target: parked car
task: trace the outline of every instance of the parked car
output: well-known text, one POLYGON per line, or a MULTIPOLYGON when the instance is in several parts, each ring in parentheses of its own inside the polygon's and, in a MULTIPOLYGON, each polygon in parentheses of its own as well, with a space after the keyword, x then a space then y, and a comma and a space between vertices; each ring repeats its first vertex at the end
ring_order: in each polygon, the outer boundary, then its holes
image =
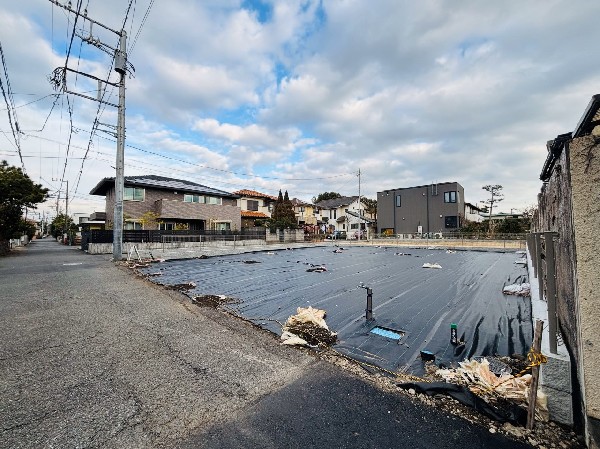
POLYGON ((328 239, 335 240, 343 239, 347 239, 347 235, 346 231, 335 231, 331 234, 329 234, 325 237, 328 239))

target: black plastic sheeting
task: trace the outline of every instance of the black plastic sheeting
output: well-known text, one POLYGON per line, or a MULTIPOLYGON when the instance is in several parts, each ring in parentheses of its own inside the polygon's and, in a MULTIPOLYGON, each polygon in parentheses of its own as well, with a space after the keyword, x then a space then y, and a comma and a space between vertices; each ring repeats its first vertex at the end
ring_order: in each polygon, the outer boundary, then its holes
POLYGON ((509 422, 514 425, 519 426, 525 426, 527 419, 527 411, 515 404, 509 403, 505 404, 504 409, 497 408, 490 404, 480 397, 471 392, 467 387, 444 382, 436 382, 434 383, 406 383, 398 384, 399 387, 407 390, 413 388, 416 392, 432 396, 442 394, 449 396, 500 423, 509 422))
POLYGON ((532 342, 531 306, 529 298, 503 295, 502 286, 527 281, 526 268, 513 262, 520 256, 514 253, 463 251, 448 253, 442 249, 374 247, 353 247, 334 253, 335 247, 317 247, 291 250, 258 252, 204 259, 169 261, 140 271, 147 274, 160 270, 163 275, 150 278, 154 282, 170 285, 193 281, 197 286, 185 292, 190 297, 198 295, 224 295, 239 299, 239 303, 225 306, 229 311, 278 334, 282 331, 276 320, 282 323, 300 307, 313 306, 327 311, 326 320, 330 329, 338 334, 337 350, 349 356, 390 370, 423 373, 420 350, 433 352, 437 363, 451 364, 474 356, 526 354, 532 342), (373 321, 365 321, 366 289, 357 287, 360 283, 373 289, 373 321), (375 326, 401 332, 401 340, 394 340, 369 332, 375 326), (465 342, 461 345, 450 344, 450 323, 458 324, 458 339, 465 342), (422 268, 423 263, 440 263, 441 269, 422 268), (327 272, 306 271, 315 266, 324 266, 327 272))

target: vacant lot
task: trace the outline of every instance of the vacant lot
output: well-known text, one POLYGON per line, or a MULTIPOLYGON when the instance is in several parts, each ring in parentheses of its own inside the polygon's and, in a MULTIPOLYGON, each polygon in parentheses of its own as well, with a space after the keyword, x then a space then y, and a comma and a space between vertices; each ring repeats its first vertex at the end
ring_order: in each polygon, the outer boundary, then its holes
POLYGON ((355 358, 396 371, 422 372, 421 349, 435 353, 437 361, 449 363, 473 356, 526 354, 532 339, 531 310, 528 298, 502 295, 503 285, 528 281, 525 267, 514 263, 520 256, 514 253, 471 251, 448 252, 442 249, 417 249, 373 246, 369 247, 352 247, 336 252, 334 246, 270 252, 260 252, 198 260, 172 261, 143 270, 147 274, 160 271, 161 275, 152 277, 152 281, 166 284, 195 283, 196 287, 186 292, 189 296, 202 295, 225 295, 239 300, 222 307, 273 332, 281 333, 280 325, 300 307, 312 306, 326 310, 328 327, 339 334, 336 349, 355 358), (373 321, 365 321, 366 289, 358 287, 360 283, 373 289, 373 321), (376 326, 395 331, 402 336, 396 340, 369 332, 376 326), (458 324, 458 337, 464 344, 452 345, 450 339, 450 323, 458 324), (326 272, 307 271, 314 266, 325 266, 326 272), (422 268, 424 263, 439 264, 440 269, 422 268))

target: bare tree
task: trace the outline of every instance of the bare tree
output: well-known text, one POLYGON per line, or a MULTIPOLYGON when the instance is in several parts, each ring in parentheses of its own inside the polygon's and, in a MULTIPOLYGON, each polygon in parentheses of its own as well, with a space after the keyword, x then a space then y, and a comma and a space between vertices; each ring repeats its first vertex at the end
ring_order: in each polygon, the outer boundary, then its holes
POLYGON ((501 185, 486 185, 481 188, 487 191, 490 195, 490 199, 484 201, 485 204, 489 205, 489 211, 488 232, 492 232, 492 215, 494 204, 498 203, 504 199, 503 196, 504 196, 501 192, 504 186, 501 185))

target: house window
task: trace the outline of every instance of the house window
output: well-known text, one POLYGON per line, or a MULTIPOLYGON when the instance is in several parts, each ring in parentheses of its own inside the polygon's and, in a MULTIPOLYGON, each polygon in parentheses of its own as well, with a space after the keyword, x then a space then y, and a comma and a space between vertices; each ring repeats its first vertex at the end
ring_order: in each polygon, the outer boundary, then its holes
POLYGON ((396 207, 401 207, 401 195, 396 195, 396 207))
POLYGON ((357 223, 351 223, 350 225, 350 229, 353 230, 353 229, 357 229, 359 228, 359 224, 357 223))
POLYGON ((258 201, 254 200, 247 200, 247 210, 250 211, 258 211, 259 203, 258 201))
POLYGON ((213 225, 215 226, 215 230, 230 230, 231 228, 231 223, 229 222, 217 222, 213 225))
POLYGON ((305 208, 304 206, 300 206, 299 208, 301 213, 305 212, 305 208))
POLYGON ((338 210, 334 209, 330 211, 330 218, 336 219, 337 217, 337 211, 338 210))
POLYGON ((458 226, 458 217, 456 216, 446 216, 445 219, 445 228, 457 228, 458 226))
POLYGON ((451 191, 449 192, 445 192, 444 195, 444 203, 456 203, 457 201, 457 192, 455 191, 451 191))
POLYGON ((206 200, 206 204, 221 205, 222 203, 222 198, 218 197, 208 197, 207 195, 206 200))
POLYGON ((144 199, 145 189, 141 188, 129 187, 125 187, 124 190, 124 194, 123 199, 127 201, 144 201, 144 199))
POLYGON ((126 221, 124 224, 124 230, 142 230, 143 228, 142 224, 140 222, 132 221, 126 221))
POLYGON ((159 229, 162 230, 174 230, 175 226, 175 223, 163 222, 161 223, 159 223, 159 229))
POLYGON ((184 202, 195 203, 205 203, 205 201, 204 196, 197 195, 191 194, 184 194, 184 202))

